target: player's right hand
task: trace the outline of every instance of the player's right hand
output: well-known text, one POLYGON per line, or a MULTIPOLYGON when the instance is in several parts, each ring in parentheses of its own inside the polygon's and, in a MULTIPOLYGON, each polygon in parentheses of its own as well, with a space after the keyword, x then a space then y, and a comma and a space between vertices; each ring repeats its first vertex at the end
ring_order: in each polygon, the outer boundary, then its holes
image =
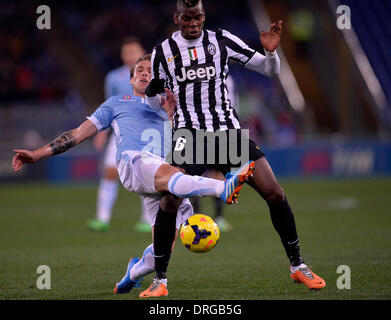
POLYGON ((283 23, 281 19, 277 24, 275 23, 271 24, 270 26, 270 30, 268 31, 262 31, 260 37, 261 42, 263 47, 267 50, 271 52, 272 52, 277 49, 278 46, 280 42, 282 33, 282 25, 283 23))
POLYGON ((37 158, 35 157, 35 153, 32 151, 20 149, 14 149, 15 155, 12 160, 13 170, 16 172, 20 170, 26 162, 27 163, 33 163, 37 161, 37 158))

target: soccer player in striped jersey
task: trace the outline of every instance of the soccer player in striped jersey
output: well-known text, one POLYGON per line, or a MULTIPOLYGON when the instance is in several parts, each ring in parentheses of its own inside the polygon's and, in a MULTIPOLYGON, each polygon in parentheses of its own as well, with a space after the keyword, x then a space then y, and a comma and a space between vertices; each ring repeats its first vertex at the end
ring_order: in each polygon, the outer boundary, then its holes
MULTIPOLYGON (((103 173, 98 188, 96 210, 96 218, 92 219, 87 222, 87 227, 95 231, 106 231, 109 227, 114 206, 118 196, 118 175, 115 161, 117 148, 116 147, 115 136, 107 130, 97 133, 93 141, 93 145, 97 151, 102 151, 107 141, 103 159, 103 173)), ((121 47, 121 58, 123 65, 109 72, 106 76, 104 86, 105 98, 108 99, 113 96, 132 94, 133 89, 129 82, 130 80, 130 70, 136 63, 139 58, 146 55, 142 45, 138 39, 134 37, 128 37, 123 40, 121 47)), ((143 203, 141 205, 142 211, 140 219, 135 226, 135 231, 146 232, 150 232, 150 227, 143 203)))
MULTIPOLYGON (((238 117, 227 96, 226 81, 229 70, 228 61, 233 60, 241 63, 244 67, 269 77, 277 75, 280 70, 280 62, 276 50, 279 44, 282 31, 282 21, 272 24, 269 31, 263 31, 259 37, 265 52, 265 56, 251 48, 236 36, 225 30, 212 31, 204 29, 205 11, 201 0, 177 0, 174 22, 180 28, 173 35, 156 46, 152 55, 153 78, 146 92, 151 97, 163 92, 165 85, 175 94, 177 102, 174 118, 174 128, 172 162, 192 175, 202 175, 207 168, 217 169, 225 174, 236 164, 228 158, 227 162, 223 163, 218 159, 213 163, 207 161, 205 154, 209 152, 208 146, 203 137, 200 131, 224 132, 228 138, 223 144, 219 138, 214 140, 215 154, 240 154, 241 147, 248 147, 247 157, 255 163, 255 174, 248 182, 268 204, 272 223, 280 238, 290 262, 290 276, 295 282, 304 283, 309 289, 319 289, 325 287, 325 281, 310 270, 301 256, 294 216, 285 194, 263 153, 250 139, 241 139, 241 129, 238 117), (203 163, 196 155, 204 150, 203 163), (230 140, 230 134, 237 138, 230 140), (187 153, 191 153, 192 157, 188 159, 187 153)), ((155 229, 165 228, 166 235, 171 232, 167 227, 155 225, 155 229)), ((157 278, 165 278, 165 273, 157 271, 157 278)))
MULTIPOLYGON (((213 198, 215 212, 214 219, 219 227, 221 232, 227 232, 232 230, 232 226, 223 215, 223 202, 217 198, 213 198)), ((234 107, 237 113, 239 113, 239 107, 237 103, 238 102, 237 93, 235 89, 234 78, 229 74, 226 81, 228 92, 228 96, 232 106, 234 107)), ((207 170, 204 175, 205 176, 217 179, 224 179, 224 176, 219 171, 213 170, 207 170)), ((193 198, 191 201, 195 212, 201 212, 201 198, 193 198)))

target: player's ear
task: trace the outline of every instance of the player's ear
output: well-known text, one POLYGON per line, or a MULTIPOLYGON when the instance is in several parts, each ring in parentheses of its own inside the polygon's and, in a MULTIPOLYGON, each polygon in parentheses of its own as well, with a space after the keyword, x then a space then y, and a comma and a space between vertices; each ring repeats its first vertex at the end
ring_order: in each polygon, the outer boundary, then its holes
POLYGON ((178 25, 179 23, 179 18, 176 12, 175 11, 173 18, 175 24, 178 25))

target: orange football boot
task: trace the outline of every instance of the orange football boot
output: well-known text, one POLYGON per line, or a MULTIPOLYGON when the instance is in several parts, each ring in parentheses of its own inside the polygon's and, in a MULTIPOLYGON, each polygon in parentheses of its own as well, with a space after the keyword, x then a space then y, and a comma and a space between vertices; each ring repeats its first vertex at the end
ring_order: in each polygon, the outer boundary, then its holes
POLYGON ((228 204, 238 203, 239 192, 246 181, 252 176, 255 169, 255 161, 250 161, 237 170, 238 171, 228 173, 224 182, 224 190, 220 196, 220 200, 221 199, 228 204))
POLYGON ((156 297, 166 296, 168 295, 168 291, 165 284, 161 283, 162 282, 158 279, 156 277, 153 281, 153 282, 150 287, 146 290, 140 293, 139 297, 141 298, 156 297))
POLYGON ((326 284, 325 280, 320 277, 314 273, 313 273, 309 267, 304 264, 299 265, 301 266, 295 267, 290 266, 290 272, 291 272, 290 276, 292 280, 296 283, 304 283, 309 289, 314 290, 319 290, 325 287, 327 285, 326 284))

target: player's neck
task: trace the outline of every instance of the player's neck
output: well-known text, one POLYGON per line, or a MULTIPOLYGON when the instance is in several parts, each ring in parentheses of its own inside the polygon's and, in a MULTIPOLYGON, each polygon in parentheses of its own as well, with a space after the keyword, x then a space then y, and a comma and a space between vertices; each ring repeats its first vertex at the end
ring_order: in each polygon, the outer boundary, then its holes
POLYGON ((143 98, 145 98, 145 91, 144 93, 138 92, 134 89, 133 91, 133 95, 136 96, 143 98))
POLYGON ((193 43, 197 41, 198 41, 203 38, 204 34, 204 30, 202 30, 201 35, 197 38, 192 39, 188 39, 184 37, 181 31, 179 31, 179 36, 181 40, 182 41, 186 43, 193 43))

